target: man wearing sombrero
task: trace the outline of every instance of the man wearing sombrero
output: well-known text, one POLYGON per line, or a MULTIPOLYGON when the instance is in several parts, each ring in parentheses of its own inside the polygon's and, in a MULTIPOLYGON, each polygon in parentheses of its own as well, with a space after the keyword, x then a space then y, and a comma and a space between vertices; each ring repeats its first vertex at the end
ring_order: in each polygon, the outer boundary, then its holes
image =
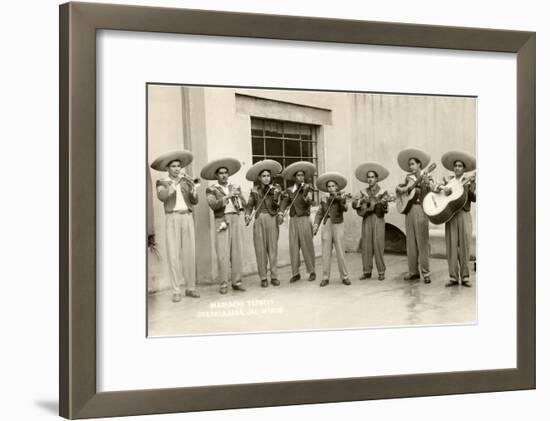
POLYGON ((343 284, 347 286, 351 284, 344 256, 345 251, 344 246, 344 218, 343 213, 347 211, 346 196, 341 192, 347 184, 347 179, 341 174, 337 172, 327 172, 319 177, 317 181, 317 188, 322 191, 329 194, 322 198, 318 210, 316 214, 313 228, 315 234, 322 225, 322 250, 323 276, 320 286, 324 287, 328 285, 330 277, 332 250, 334 246, 340 275, 343 284))
POLYGON ((425 283, 431 283, 429 260, 429 221, 422 207, 422 202, 427 193, 433 190, 434 184, 432 177, 422 171, 430 162, 430 155, 420 149, 410 148, 401 151, 398 155, 398 163, 401 169, 408 172, 404 183, 397 186, 396 192, 401 193, 406 193, 414 189, 416 193, 409 211, 407 212, 405 220, 406 230, 406 243, 409 273, 405 276, 405 280, 419 280, 421 272, 425 283))
POLYGON ((373 263, 373 256, 375 261, 378 272, 378 280, 384 280, 386 267, 384 260, 385 234, 385 221, 384 216, 388 211, 388 206, 387 201, 388 195, 386 191, 382 192, 378 182, 384 180, 389 176, 389 172, 386 168, 379 164, 374 162, 367 162, 358 166, 355 173, 357 179, 362 182, 367 183, 367 187, 360 192, 360 197, 355 198, 352 202, 352 206, 363 219, 362 227, 361 242, 363 270, 363 274, 360 278, 360 280, 370 279, 372 275, 373 263))
POLYGON ((277 275, 277 268, 279 225, 279 217, 278 213, 281 193, 281 187, 273 182, 273 177, 281 172, 282 166, 274 160, 266 159, 255 163, 248 171, 246 175, 247 180, 254 182, 247 205, 245 219, 248 225, 254 216, 253 238, 258 270, 262 288, 268 287, 267 272, 267 265, 269 261, 270 277, 270 283, 274 286, 280 285, 277 275))
POLYGON ((185 296, 198 298, 199 294, 196 290, 195 267, 195 236, 193 216, 193 207, 199 202, 195 186, 192 179, 181 171, 192 162, 193 156, 191 152, 184 150, 171 152, 161 155, 151 164, 151 168, 160 171, 168 171, 167 177, 157 181, 156 186, 158 200, 163 201, 165 214, 167 260, 170 279, 173 291, 172 302, 178 302, 182 299, 180 285, 185 285, 185 296))
POLYGON ((209 186, 206 190, 207 201, 214 214, 215 232, 215 241, 221 294, 226 294, 228 289, 229 273, 231 271, 231 288, 236 291, 246 291, 242 286, 242 253, 243 229, 241 215, 244 209, 245 201, 240 186, 229 182, 227 178, 240 171, 241 165, 237 159, 231 158, 223 158, 209 162, 201 171, 201 178, 208 180, 217 180, 216 184, 209 186))
POLYGON ((300 274, 299 270, 300 262, 300 249, 302 252, 306 268, 309 275, 309 281, 313 281, 316 279, 315 268, 315 254, 313 242, 313 229, 310 217, 310 211, 312 203, 312 186, 305 182, 315 174, 316 168, 312 163, 305 161, 299 161, 286 167, 282 173, 283 178, 293 182, 291 186, 287 188, 283 195, 279 213, 283 216, 288 207, 290 216, 289 229, 289 246, 292 274, 290 279, 290 283, 297 282, 300 278, 300 274))
POLYGON ((446 286, 450 287, 459 285, 459 278, 463 286, 467 287, 471 287, 469 270, 470 250, 470 246, 472 239, 472 220, 470 212, 472 202, 476 202, 476 189, 475 180, 466 180, 465 172, 475 171, 476 165, 476 161, 475 157, 465 152, 453 150, 444 154, 442 158, 443 167, 454 173, 440 188, 447 194, 451 194, 451 189, 447 185, 453 178, 464 183, 464 188, 467 189, 467 199, 463 207, 455 213, 451 219, 445 223, 445 232, 448 266, 450 279, 446 286))

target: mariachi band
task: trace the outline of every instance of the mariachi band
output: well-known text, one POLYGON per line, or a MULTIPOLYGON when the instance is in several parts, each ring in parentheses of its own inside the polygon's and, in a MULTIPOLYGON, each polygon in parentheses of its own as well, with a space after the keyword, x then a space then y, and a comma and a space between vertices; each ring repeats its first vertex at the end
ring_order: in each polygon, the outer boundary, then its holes
MULTIPOLYGON (((386 266, 384 261, 385 217, 390 202, 395 202, 398 211, 405 215, 408 273, 403 279, 409 281, 423 280, 427 284, 431 283, 429 260, 429 223, 444 224, 449 276, 448 287, 460 285, 471 287, 468 265, 472 235, 471 203, 476 201, 475 157, 463 151, 449 151, 441 158, 442 166, 452 173, 438 183, 431 174, 436 166, 427 152, 410 147, 398 153, 398 165, 406 174, 403 182, 395 187, 395 195, 378 185, 389 176, 389 171, 377 162, 366 162, 356 167, 355 176, 367 186, 355 195, 344 192, 348 179, 338 172, 328 172, 319 176, 315 188, 309 182, 317 170, 312 163, 304 161, 296 162, 284 168, 276 161, 267 159, 255 163, 246 173, 246 179, 254 183, 247 201, 241 187, 228 179, 240 170, 241 163, 232 157, 210 161, 201 171, 201 178, 215 182, 206 188, 206 200, 214 215, 215 237, 220 294, 227 294, 229 287, 236 292, 245 292, 242 282, 243 252, 243 230, 251 224, 257 268, 262 288, 281 285, 277 273, 279 226, 289 216, 289 246, 291 269, 290 284, 300 280, 300 253, 303 258, 309 281, 317 280, 313 239, 320 230, 322 247, 322 277, 319 285, 324 288, 329 284, 333 248, 335 253, 341 282, 347 286, 352 285, 345 260, 344 219, 350 205, 362 219, 361 237, 362 273, 358 280, 370 279, 375 265, 379 282, 385 279, 386 266), (315 190, 327 193, 321 198, 312 223, 311 216, 313 194, 315 190), (286 190, 274 181, 274 177, 281 175, 287 182, 286 190)), ((194 160, 192 153, 184 150, 163 154, 151 164, 152 169, 167 172, 167 176, 156 182, 157 198, 163 202, 166 218, 166 239, 168 272, 173 291, 172 300, 178 303, 182 298, 181 285, 185 285, 184 296, 198 298, 195 282, 195 238, 192 208, 200 201, 196 191, 201 179, 193 179, 182 170, 194 160)))

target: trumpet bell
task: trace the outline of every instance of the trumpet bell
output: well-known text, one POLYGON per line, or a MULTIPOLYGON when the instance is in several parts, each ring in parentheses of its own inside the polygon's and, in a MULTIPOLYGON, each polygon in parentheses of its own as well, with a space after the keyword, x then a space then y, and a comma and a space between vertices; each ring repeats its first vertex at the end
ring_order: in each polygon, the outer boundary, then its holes
POLYGON ((182 175, 181 173, 181 178, 185 179, 186 181, 195 185, 198 187, 200 185, 201 181, 201 179, 199 178, 193 178, 188 175, 184 173, 182 175))

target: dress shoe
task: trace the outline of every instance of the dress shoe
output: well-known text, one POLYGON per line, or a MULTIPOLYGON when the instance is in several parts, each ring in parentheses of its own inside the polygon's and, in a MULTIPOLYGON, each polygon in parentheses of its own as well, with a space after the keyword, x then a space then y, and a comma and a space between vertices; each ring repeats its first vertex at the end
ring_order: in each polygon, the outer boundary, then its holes
POLYGON ((351 285, 351 282, 349 278, 344 278, 342 281, 343 284, 347 286, 351 285))
POLYGON ((264 288, 268 287, 268 283, 267 279, 262 279, 261 282, 261 287, 264 288))
POLYGON ((320 287, 324 287, 328 285, 329 284, 329 280, 327 279, 323 279, 320 284, 320 287))
POLYGON ((405 282, 406 281, 419 280, 420 278, 420 274, 409 274, 404 277, 405 282))
POLYGON ((181 301, 181 293, 174 293, 172 296, 172 302, 176 303, 181 301))
POLYGON ((429 284, 431 283, 431 279, 430 276, 424 276, 424 282, 425 284, 429 284))
POLYGON ((231 285, 232 289, 236 291, 245 292, 246 290, 242 285, 241 283, 236 283, 238 284, 233 284, 231 285))
POLYGON ((308 280, 308 281, 312 282, 310 281, 315 281, 316 279, 316 274, 317 273, 314 272, 310 273, 308 280))
POLYGON ((467 287, 472 287, 472 285, 469 280, 465 280, 463 281, 462 282, 462 286, 467 287))
POLYGON ((385 280, 385 274, 383 273, 379 273, 378 278, 379 281, 381 281, 385 280))
POLYGON ((372 275, 372 273, 370 273, 364 272, 360 278, 358 279, 361 280, 371 279, 372 275))
POLYGON ((458 286, 459 284, 459 282, 455 280, 452 280, 452 279, 446 283, 445 286, 445 287, 449 287, 458 286))
POLYGON ((274 278, 271 279, 271 284, 274 286, 278 286, 280 285, 280 281, 278 279, 274 278))
POLYGON ((188 297, 195 298, 199 298, 200 296, 200 294, 195 290, 186 290, 185 292, 185 296, 188 297))
POLYGON ((289 282, 292 283, 296 282, 296 281, 300 280, 300 274, 296 274, 298 275, 294 275, 290 278, 289 282))
POLYGON ((227 285, 228 284, 224 283, 220 286, 219 292, 223 295, 227 293, 228 289, 227 285))

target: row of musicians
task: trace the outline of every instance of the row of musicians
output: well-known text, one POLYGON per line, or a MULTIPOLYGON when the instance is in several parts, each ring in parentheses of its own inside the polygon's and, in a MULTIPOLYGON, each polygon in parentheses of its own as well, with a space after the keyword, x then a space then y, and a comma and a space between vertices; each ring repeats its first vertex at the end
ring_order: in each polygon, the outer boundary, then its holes
MULTIPOLYGON (((356 177, 367 184, 367 188, 354 197, 343 192, 348 180, 338 172, 328 172, 317 178, 317 189, 329 194, 322 198, 313 223, 310 218, 313 188, 305 182, 312 177, 316 170, 313 164, 303 161, 288 166, 283 170, 278 162, 271 160, 258 161, 247 171, 246 178, 255 183, 247 202, 239 186, 229 182, 229 177, 241 169, 240 161, 232 158, 222 158, 209 163, 200 171, 203 179, 217 181, 206 189, 208 203, 214 214, 216 237, 215 241, 221 294, 227 294, 230 285, 233 291, 245 291, 242 282, 243 212, 246 226, 253 221, 253 239, 260 284, 264 287, 281 285, 277 275, 277 258, 279 227, 289 213, 289 245, 292 275, 290 283, 300 280, 300 252, 303 257, 310 281, 316 280, 313 236, 321 231, 323 273, 320 286, 327 286, 330 278, 332 252, 335 251, 341 281, 346 285, 351 284, 344 253, 344 214, 348 209, 347 201, 351 199, 352 206, 363 219, 362 230, 362 280, 371 278, 374 259, 380 281, 385 279, 384 247, 385 227, 384 215, 388 210, 388 201, 395 199, 377 185, 390 174, 382 165, 372 162, 361 164, 356 171, 356 177), (280 174, 293 184, 285 191, 273 181, 273 177, 280 174)), ((181 285, 185 285, 185 296, 199 297, 195 284, 195 237, 192 210, 199 200, 196 189, 196 182, 181 170, 192 162, 193 156, 189 151, 178 151, 163 155, 153 162, 151 168, 168 172, 168 176, 157 182, 157 197, 165 204, 167 260, 173 292, 173 302, 181 301, 181 285)), ((406 149, 398 155, 399 166, 408 172, 405 182, 395 188, 398 195, 415 191, 412 204, 405 217, 409 272, 404 279, 412 281, 423 278, 425 283, 431 283, 428 253, 428 220, 421 206, 422 197, 429 191, 446 189, 445 185, 436 185, 426 169, 430 159, 429 155, 419 149, 406 149)), ((447 253, 450 277, 447 287, 458 285, 460 279, 464 286, 470 286, 468 266, 471 231, 470 202, 475 200, 475 184, 471 184, 467 203, 446 225, 447 253)), ((445 168, 452 169, 455 178, 462 178, 465 172, 475 168, 475 158, 463 152, 451 151, 442 158, 445 168)))

